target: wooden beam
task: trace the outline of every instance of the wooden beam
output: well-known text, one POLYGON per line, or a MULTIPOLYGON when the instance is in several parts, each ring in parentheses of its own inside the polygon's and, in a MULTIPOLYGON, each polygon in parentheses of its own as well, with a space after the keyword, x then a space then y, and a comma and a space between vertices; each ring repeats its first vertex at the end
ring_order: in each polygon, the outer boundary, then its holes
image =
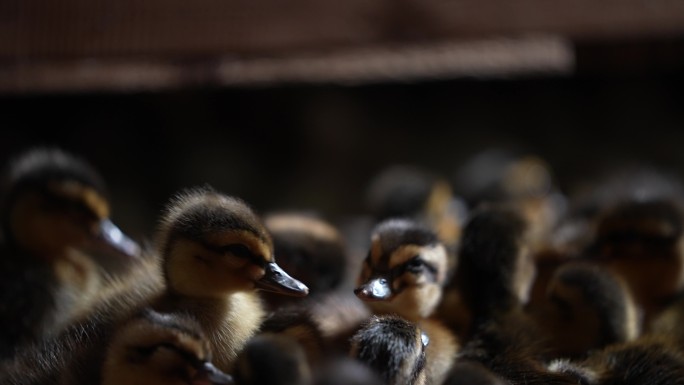
POLYGON ((684 2, 680 0, 583 0, 563 1, 541 0, 344 0, 259 1, 251 0, 116 0, 5 0, 0 3, 0 61, 23 61, 36 59, 128 56, 176 57, 229 55, 257 57, 286 56, 294 52, 324 51, 351 48, 446 42, 502 36, 517 36, 530 33, 560 35, 571 39, 618 38, 633 36, 668 36, 684 34, 684 2))
POLYGON ((155 89, 183 86, 228 85, 270 85, 289 82, 304 83, 363 83, 385 81, 405 81, 462 77, 494 77, 547 74, 566 74, 572 72, 574 65, 573 50, 566 40, 555 37, 536 37, 493 39, 455 43, 368 49, 347 49, 325 53, 297 54, 285 57, 242 59, 227 56, 220 58, 187 62, 179 61, 116 59, 49 61, 9 66, 0 71, 0 91, 10 92, 119 90, 123 91, 155 89))

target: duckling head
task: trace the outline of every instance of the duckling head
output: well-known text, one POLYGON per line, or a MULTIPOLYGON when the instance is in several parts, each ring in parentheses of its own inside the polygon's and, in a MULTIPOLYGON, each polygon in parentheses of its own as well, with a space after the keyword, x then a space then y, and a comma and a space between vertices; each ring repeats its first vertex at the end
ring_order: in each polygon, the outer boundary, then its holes
POLYGON ((553 348, 565 356, 575 356, 583 354, 587 351, 611 344, 634 340, 639 334, 639 321, 636 306, 626 288, 619 278, 607 270, 595 264, 583 263, 569 263, 560 267, 555 273, 548 287, 547 295, 555 310, 553 317, 545 317, 544 327, 553 327, 551 342, 557 344, 553 348))
POLYGON ((70 249, 79 249, 87 253, 91 252, 129 256, 138 256, 139 246, 119 230, 109 219, 110 210, 103 181, 96 171, 85 162, 63 151, 56 149, 34 149, 20 156, 11 164, 6 180, 3 213, 3 229, 6 240, 9 244, 39 258, 50 259, 64 255, 70 249))
POLYGON ((342 283, 347 267, 347 258, 344 242, 341 235, 335 227, 322 219, 309 215, 294 213, 281 213, 269 215, 265 219, 265 224, 272 237, 275 251, 280 265, 307 285, 311 291, 310 295, 317 295, 332 291, 342 283))
POLYGON ((682 250, 682 235, 684 231, 684 210, 681 203, 673 199, 660 199, 644 201, 631 201, 620 204, 608 210, 599 218, 595 243, 589 250, 590 256, 623 277, 639 303, 649 312, 665 304, 684 288, 684 254, 682 250))
POLYGON ((226 196, 207 188, 185 191, 172 200, 168 207, 159 227, 158 240, 167 287, 177 293, 190 296, 219 298, 234 292, 258 289, 296 296, 308 295, 308 287, 291 277, 275 263, 272 240, 259 218, 246 203, 238 199, 226 196))
POLYGON ((235 370, 235 376, 240 385, 307 385, 311 383, 311 373, 304 350, 296 340, 290 336, 270 333, 264 333, 251 338, 239 354, 235 370))
POLYGON ((379 224, 373 232, 370 250, 364 262, 358 281, 359 286, 353 291, 361 299, 377 314, 388 314, 395 313, 414 321, 429 316, 440 301, 446 278, 448 256, 446 248, 438 239, 437 235, 426 227, 414 221, 401 219, 390 219, 379 224))
POLYGON ((377 372, 386 383, 392 385, 418 385, 427 383, 426 362, 426 348, 429 343, 429 338, 421 329, 411 322, 397 316, 375 316, 352 337, 351 356, 364 363, 377 372))
POLYGON ((205 338, 198 323, 190 318, 144 310, 143 312, 122 326, 113 337, 107 351, 102 373, 102 385, 128 384, 135 385, 195 385, 234 384, 232 378, 211 365, 211 354, 209 344, 205 338))

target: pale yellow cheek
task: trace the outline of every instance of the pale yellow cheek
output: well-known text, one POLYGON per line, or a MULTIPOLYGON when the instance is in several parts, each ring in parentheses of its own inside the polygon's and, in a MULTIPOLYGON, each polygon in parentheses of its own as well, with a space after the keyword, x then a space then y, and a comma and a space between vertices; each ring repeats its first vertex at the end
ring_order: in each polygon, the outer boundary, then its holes
POLYGON ((253 265, 249 265, 245 267, 245 276, 248 277, 253 280, 257 280, 262 278, 265 274, 265 271, 261 267, 253 265))

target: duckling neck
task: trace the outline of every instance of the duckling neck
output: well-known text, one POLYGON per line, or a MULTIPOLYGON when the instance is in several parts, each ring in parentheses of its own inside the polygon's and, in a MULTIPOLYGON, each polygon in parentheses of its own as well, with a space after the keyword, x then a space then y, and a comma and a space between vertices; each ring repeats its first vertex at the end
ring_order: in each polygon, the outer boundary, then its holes
POLYGON ((219 298, 211 297, 188 296, 168 289, 156 302, 153 307, 160 312, 189 314, 196 318, 210 342, 214 356, 214 362, 222 371, 230 371, 234 361, 248 339, 252 337, 260 326, 264 316, 263 306, 257 294, 253 292, 235 292, 219 298))

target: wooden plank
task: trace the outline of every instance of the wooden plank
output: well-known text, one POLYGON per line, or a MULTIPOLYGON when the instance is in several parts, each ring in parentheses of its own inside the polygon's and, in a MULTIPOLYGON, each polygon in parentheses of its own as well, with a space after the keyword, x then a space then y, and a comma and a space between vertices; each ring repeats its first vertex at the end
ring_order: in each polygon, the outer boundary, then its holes
POLYGON ((289 2, 242 0, 116 0, 2 0, 0 4, 0 60, 9 61, 56 58, 127 56, 210 56, 230 54, 238 56, 280 56, 298 52, 322 51, 350 48, 429 43, 498 36, 516 36, 529 33, 544 33, 566 36, 571 39, 618 38, 633 36, 670 36, 684 34, 684 0, 585 0, 563 1, 537 0, 344 0, 305 0, 289 2))
POLYGON ((352 49, 320 54, 293 55, 286 57, 243 59, 231 57, 201 61, 181 62, 155 60, 69 60, 6 66, 0 73, 0 91, 10 92, 119 90, 123 91, 154 89, 182 86, 223 85, 271 85, 285 82, 308 83, 363 83, 383 81, 403 81, 452 78, 465 76, 488 77, 570 73, 574 65, 573 49, 566 40, 556 37, 540 36, 523 38, 491 39, 456 43, 369 49, 352 49))

